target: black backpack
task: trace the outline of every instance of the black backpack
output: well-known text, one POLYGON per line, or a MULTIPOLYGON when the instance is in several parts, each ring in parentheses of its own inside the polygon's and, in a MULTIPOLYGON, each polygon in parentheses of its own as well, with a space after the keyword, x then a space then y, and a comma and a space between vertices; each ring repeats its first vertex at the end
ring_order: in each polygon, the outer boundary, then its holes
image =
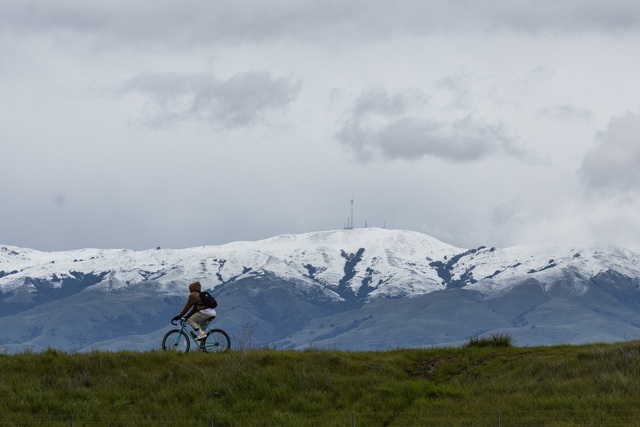
POLYGON ((209 308, 216 308, 218 304, 216 300, 209 292, 204 291, 199 293, 199 296, 203 304, 204 305, 209 308))

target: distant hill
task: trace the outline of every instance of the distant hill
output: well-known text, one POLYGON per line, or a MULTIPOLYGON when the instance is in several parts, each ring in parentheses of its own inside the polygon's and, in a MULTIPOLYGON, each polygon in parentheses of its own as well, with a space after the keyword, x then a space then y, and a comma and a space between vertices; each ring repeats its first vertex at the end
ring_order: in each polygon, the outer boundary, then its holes
POLYGON ((27 348, 38 351, 50 347, 71 351, 104 350, 146 350, 156 348, 169 326, 168 320, 179 312, 186 299, 188 283, 198 280, 215 294, 220 304, 215 324, 229 332, 236 346, 289 348, 298 349, 311 347, 353 350, 384 349, 400 347, 457 345, 474 336, 507 332, 519 346, 622 341, 640 338, 640 254, 620 248, 599 248, 540 246, 457 248, 426 235, 410 231, 367 228, 279 236, 259 241, 180 249, 154 249, 139 251, 120 249, 88 249, 60 252, 46 252, 0 245, 0 346, 11 352, 27 348))

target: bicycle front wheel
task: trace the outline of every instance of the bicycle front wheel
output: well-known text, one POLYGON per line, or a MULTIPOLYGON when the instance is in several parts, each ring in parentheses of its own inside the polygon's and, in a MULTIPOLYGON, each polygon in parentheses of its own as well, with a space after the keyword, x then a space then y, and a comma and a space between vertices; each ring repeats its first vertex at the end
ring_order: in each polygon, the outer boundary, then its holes
POLYGON ((162 349, 165 351, 172 351, 184 353, 188 352, 190 348, 190 340, 186 333, 178 329, 174 329, 169 331, 164 337, 162 343, 162 349))
POLYGON ((201 349, 205 352, 221 352, 229 350, 231 345, 230 339, 227 333, 220 329, 212 329, 208 334, 207 338, 203 341, 201 349))

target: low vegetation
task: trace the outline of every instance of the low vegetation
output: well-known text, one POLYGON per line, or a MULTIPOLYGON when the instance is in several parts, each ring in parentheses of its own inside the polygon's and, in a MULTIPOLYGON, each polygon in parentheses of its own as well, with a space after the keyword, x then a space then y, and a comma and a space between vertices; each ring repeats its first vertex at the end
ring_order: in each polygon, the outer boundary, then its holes
POLYGON ((494 334, 488 337, 478 337, 470 339, 465 345, 465 347, 490 347, 501 348, 510 347, 514 344, 511 336, 507 334, 494 334))
POLYGON ((119 352, 66 353, 52 349, 43 352, 0 355, 0 425, 145 426, 434 426, 566 426, 637 425, 640 418, 640 341, 615 344, 518 348, 513 346, 469 345, 462 348, 403 349, 380 352, 346 352, 311 349, 307 351, 252 350, 213 354, 192 353, 188 354, 119 352))

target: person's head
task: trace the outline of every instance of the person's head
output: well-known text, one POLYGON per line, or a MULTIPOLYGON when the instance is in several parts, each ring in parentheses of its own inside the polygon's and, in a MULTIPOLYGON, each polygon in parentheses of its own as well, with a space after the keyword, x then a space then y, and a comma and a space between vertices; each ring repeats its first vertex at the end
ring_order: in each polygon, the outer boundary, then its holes
POLYGON ((199 281, 198 281, 191 283, 189 286, 189 291, 192 292, 200 292, 201 290, 201 285, 199 281))

